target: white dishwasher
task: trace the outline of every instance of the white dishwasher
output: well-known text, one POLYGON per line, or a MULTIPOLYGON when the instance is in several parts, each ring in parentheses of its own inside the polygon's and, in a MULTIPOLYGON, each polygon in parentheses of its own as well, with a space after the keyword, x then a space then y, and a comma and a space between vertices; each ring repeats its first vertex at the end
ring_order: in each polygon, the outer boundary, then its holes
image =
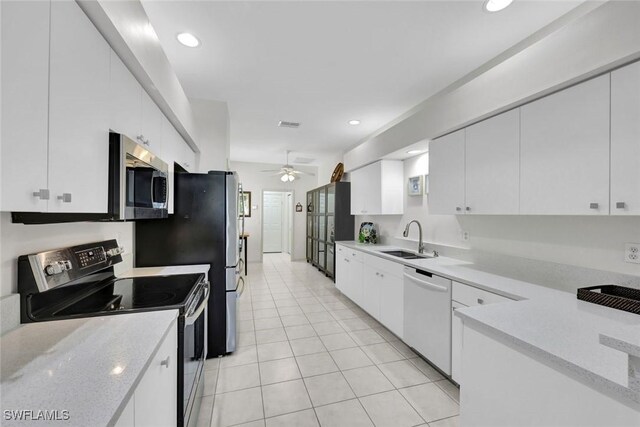
POLYGON ((425 271, 412 268, 404 267, 404 339, 408 345, 412 347, 440 369, 447 374, 451 375, 451 307, 452 281, 425 271))

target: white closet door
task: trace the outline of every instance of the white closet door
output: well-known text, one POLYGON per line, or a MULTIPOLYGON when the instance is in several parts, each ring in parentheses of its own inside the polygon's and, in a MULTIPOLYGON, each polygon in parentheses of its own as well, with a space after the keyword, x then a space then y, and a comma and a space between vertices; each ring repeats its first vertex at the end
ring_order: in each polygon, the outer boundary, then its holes
POLYGON ((283 248, 283 233, 282 229, 283 225, 283 194, 276 192, 264 192, 263 213, 263 253, 269 253, 282 252, 283 248))
POLYGON ((609 215, 609 139, 610 78, 607 74, 562 91, 521 107, 521 187, 520 214, 609 215))

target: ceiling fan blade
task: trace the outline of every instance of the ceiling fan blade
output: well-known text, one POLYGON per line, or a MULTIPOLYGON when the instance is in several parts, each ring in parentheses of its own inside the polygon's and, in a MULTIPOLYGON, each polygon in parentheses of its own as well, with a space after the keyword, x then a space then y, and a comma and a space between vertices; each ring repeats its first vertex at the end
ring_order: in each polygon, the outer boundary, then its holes
POLYGON ((280 170, 262 170, 260 171, 264 173, 273 172, 273 173, 277 172, 279 173, 283 171, 280 170))
POLYGON ((316 176, 314 175, 316 174, 307 172, 295 170, 291 172, 295 174, 297 174, 311 176, 316 176))

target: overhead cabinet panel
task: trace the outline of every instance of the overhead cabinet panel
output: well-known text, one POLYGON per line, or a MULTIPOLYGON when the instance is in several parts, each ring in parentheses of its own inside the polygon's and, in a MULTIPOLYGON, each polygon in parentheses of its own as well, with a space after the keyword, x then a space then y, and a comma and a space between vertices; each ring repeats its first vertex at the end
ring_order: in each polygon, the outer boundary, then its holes
POLYGON ((114 51, 111 51, 110 76, 110 87, 109 91, 110 103, 110 129, 115 132, 123 134, 133 140, 141 133, 142 107, 142 88, 134 77, 114 51))
POLYGON ((49 212, 107 213, 108 183, 109 100, 110 48, 76 2, 54 1, 51 6, 49 137, 49 181, 51 192, 49 212))
POLYGON ((609 211, 609 137, 610 75, 606 74, 521 107, 521 181, 520 204, 522 214, 608 215, 609 211))
POLYGON ((640 215, 640 63, 635 63, 615 71, 611 75, 611 208, 611 215, 640 215))
POLYGON ((429 195, 428 205, 430 214, 464 214, 465 200, 465 130, 463 129, 432 141, 429 147, 429 195))
POLYGON ((465 214, 518 214, 519 208, 520 110, 516 109, 491 118, 466 128, 466 171, 465 214))
POLYGON ((1 34, 1 77, 2 109, 0 142, 2 169, 1 182, 2 188, 1 209, 5 211, 18 211, 45 212, 47 208, 47 164, 48 126, 49 28, 50 1, 2 1, 0 5, 2 16, 0 28, 1 34), (30 25, 25 28, 26 21, 30 25))
POLYGON ((404 178, 403 173, 403 162, 396 160, 382 160, 354 171, 350 173, 351 189, 351 214, 356 215, 385 215, 402 214, 404 210, 403 199, 404 178))

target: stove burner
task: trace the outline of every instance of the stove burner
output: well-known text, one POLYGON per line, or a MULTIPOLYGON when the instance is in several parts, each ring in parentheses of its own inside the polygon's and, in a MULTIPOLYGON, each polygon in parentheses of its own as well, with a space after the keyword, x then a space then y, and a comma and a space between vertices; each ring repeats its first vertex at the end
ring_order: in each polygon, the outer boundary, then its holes
POLYGON ((175 301, 176 294, 171 292, 159 292, 151 291, 147 289, 148 293, 145 293, 143 298, 137 298, 134 296, 133 302, 134 306, 139 307, 148 307, 160 305, 160 304, 175 301))

